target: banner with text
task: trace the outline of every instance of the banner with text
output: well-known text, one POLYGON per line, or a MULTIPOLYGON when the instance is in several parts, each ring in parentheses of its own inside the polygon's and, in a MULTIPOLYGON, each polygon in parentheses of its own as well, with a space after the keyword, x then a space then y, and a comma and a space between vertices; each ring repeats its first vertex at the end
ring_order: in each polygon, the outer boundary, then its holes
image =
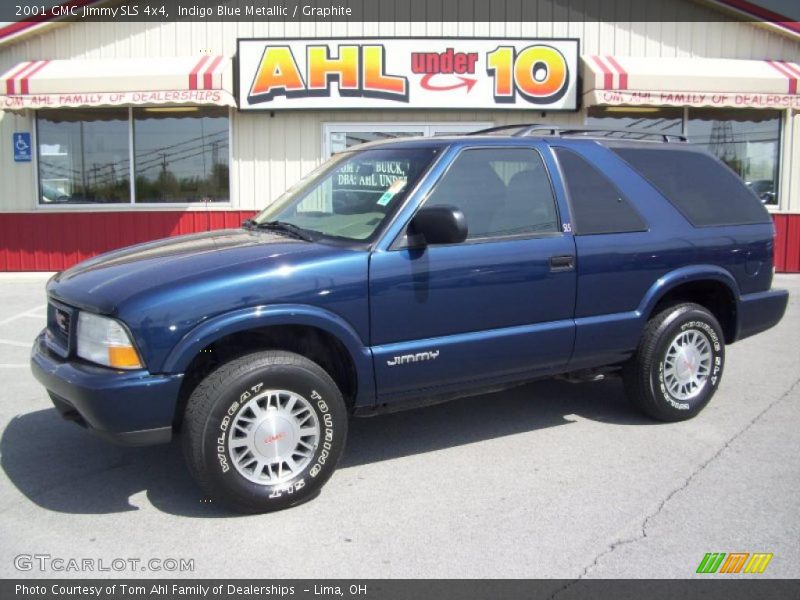
POLYGON ((238 44, 238 102, 241 110, 397 108, 422 109, 519 109, 577 111, 579 41, 574 39, 538 39, 392 38, 388 39, 281 40, 239 39, 238 44))
POLYGON ((776 109, 800 108, 800 95, 734 92, 708 92, 664 91, 595 90, 585 94, 584 101, 585 105, 634 106, 647 105, 651 106, 755 108, 776 109))

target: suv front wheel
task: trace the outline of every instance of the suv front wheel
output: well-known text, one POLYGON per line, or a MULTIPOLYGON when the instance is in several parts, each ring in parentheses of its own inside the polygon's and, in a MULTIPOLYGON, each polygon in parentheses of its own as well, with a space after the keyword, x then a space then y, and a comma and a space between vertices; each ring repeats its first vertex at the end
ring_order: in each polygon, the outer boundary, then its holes
POLYGON ((267 512, 293 506, 314 496, 333 473, 344 448, 348 422, 348 411, 339 389, 325 370, 305 357, 286 351, 267 351, 247 355, 225 364, 205 378, 190 396, 184 417, 183 448, 191 473, 212 498, 237 511, 252 513, 267 512))
POLYGON ((685 420, 694 417, 707 405, 719 386, 724 366, 724 336, 717 320, 705 307, 692 303, 683 303, 666 308, 651 318, 644 331, 635 355, 623 367, 623 378, 628 396, 643 412, 656 419, 669 422, 685 420))

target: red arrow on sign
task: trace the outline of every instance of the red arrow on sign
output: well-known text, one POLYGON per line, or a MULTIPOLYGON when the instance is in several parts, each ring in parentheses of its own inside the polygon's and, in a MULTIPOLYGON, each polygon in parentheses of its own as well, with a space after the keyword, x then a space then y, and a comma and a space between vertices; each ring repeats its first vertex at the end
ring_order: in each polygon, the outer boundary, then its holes
POLYGON ((437 74, 428 73, 424 76, 420 83, 423 88, 432 91, 447 91, 463 87, 467 88, 467 92, 468 94, 477 82, 477 79, 460 76, 456 76, 462 81, 459 83, 448 85, 433 85, 431 82, 432 77, 437 74))

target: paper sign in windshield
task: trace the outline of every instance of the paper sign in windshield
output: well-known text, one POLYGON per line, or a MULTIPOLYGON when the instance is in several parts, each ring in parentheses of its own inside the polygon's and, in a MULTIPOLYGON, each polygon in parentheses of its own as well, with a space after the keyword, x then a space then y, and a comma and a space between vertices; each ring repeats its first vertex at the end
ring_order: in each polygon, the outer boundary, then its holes
POLYGON ((403 190, 406 184, 407 180, 404 178, 396 179, 383 195, 378 199, 377 204, 381 206, 386 206, 393 198, 396 194, 403 190))

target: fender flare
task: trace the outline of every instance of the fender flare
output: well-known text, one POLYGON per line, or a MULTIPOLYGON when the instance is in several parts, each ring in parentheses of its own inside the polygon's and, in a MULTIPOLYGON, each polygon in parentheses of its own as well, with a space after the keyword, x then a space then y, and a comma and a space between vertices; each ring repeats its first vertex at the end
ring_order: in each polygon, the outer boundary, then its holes
POLYGON ((641 319, 645 319, 651 312, 661 298, 678 286, 689 282, 714 280, 723 284, 731 291, 734 301, 738 305, 740 294, 739 286, 734 277, 725 269, 716 265, 702 264, 683 267, 669 272, 659 277, 647 291, 636 310, 641 319))
POLYGON ((197 354, 206 346, 228 335, 266 326, 293 325, 304 325, 318 328, 332 335, 342 343, 348 352, 354 364, 359 383, 356 404, 361 404, 375 399, 375 388, 371 349, 365 346, 355 329, 342 317, 324 309, 306 305, 285 305, 277 305, 250 307, 218 315, 198 325, 183 337, 170 352, 163 364, 161 371, 167 373, 183 373, 197 354))

